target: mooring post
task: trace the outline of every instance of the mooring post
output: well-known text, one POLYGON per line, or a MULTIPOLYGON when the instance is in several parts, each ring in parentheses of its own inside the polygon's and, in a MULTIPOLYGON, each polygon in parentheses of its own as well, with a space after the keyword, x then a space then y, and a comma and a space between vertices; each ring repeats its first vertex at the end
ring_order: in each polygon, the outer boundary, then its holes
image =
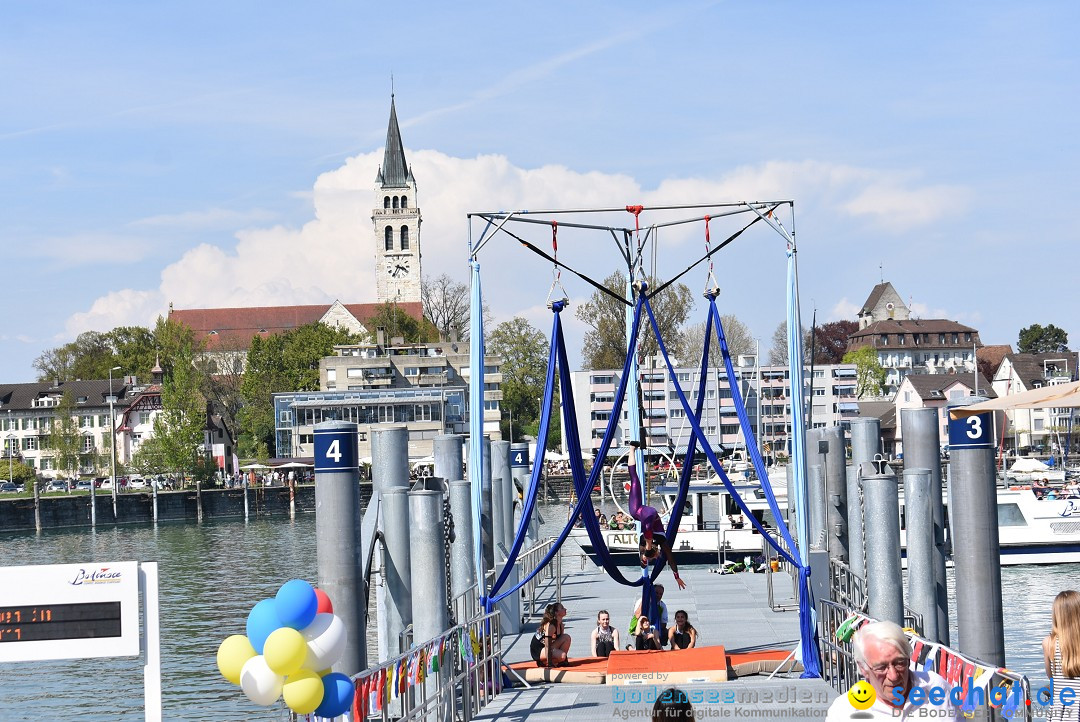
POLYGON ((912 468, 903 471, 905 496, 906 546, 908 593, 908 606, 923 617, 922 637, 936 641, 938 632, 934 572, 934 551, 931 475, 930 469, 912 468))
POLYGON ((865 562, 866 552, 864 514, 865 501, 859 475, 865 463, 872 462, 879 453, 880 445, 880 419, 869 417, 850 420, 851 450, 851 468, 848 475, 847 524, 849 539, 848 549, 849 565, 853 575, 861 579, 866 580, 865 562))
MULTIPOLYGON (((449 481, 451 513, 454 520, 455 538, 451 545, 451 583, 452 593, 455 600, 476 583, 476 577, 474 565, 474 537, 472 509, 471 483, 465 480, 449 481)), ((463 623, 465 619, 458 619, 456 623, 463 623)))
POLYGON ((872 463, 863 467, 862 481, 864 492, 866 563, 867 570, 873 570, 873 574, 867 574, 866 587, 869 600, 869 615, 879 620, 889 620, 903 626, 903 595, 899 519, 899 496, 896 476, 883 461, 877 468, 872 463))
POLYGON ((933 624, 926 620, 924 634, 925 638, 948 646, 950 634, 948 598, 946 579, 947 551, 941 461, 940 426, 939 411, 935 408, 901 409, 900 427, 903 443, 904 465, 908 468, 930 470, 930 489, 929 494, 933 523, 932 535, 934 562, 933 572, 935 603, 935 620, 933 624))
MULTIPOLYGON (((510 448, 510 465, 513 484, 512 490, 516 508, 523 511, 523 506, 516 503, 518 493, 517 488, 521 489, 523 495, 527 490, 531 477, 528 443, 513 443, 510 448)), ((535 544, 539 536, 539 524, 534 514, 527 528, 527 544, 535 544)))
MULTIPOLYGON (((997 507, 996 471, 994 457, 992 414, 988 412, 949 420, 949 443, 950 453, 949 476, 950 503, 949 510, 956 589, 958 648, 961 653, 999 666, 1005 666, 1000 547, 997 507)), ((968 397, 961 406, 983 400, 977 397, 968 397)))
POLYGON ((848 547, 847 524, 846 443, 843 429, 837 425, 823 430, 822 439, 827 445, 828 451, 824 459, 825 481, 826 522, 827 544, 830 559, 846 562, 848 558, 848 547))
MULTIPOLYGON (((316 535, 318 586, 326 593, 346 627, 347 641, 345 652, 335 667, 338 671, 351 676, 367 668, 366 627, 367 607, 362 574, 362 547, 359 518, 359 472, 356 423, 330 421, 316 424, 314 431, 316 535)), ((244 481, 245 515, 247 511, 247 485, 244 481)))
POLYGON ((433 443, 434 469, 434 476, 451 481, 463 479, 463 436, 456 434, 445 434, 436 436, 433 443))
POLYGON ((410 521, 408 493, 407 487, 390 487, 381 492, 381 509, 383 521, 383 559, 384 599, 378 610, 379 615, 380 661, 384 661, 405 651, 407 647, 401 644, 401 634, 412 622, 412 611, 410 541, 410 521))

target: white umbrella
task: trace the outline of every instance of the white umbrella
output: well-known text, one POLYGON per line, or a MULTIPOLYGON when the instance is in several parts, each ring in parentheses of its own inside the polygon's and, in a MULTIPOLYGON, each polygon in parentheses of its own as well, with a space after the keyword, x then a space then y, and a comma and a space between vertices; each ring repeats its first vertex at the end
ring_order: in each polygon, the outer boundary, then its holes
POLYGON ((287 468, 285 469, 306 468, 310 468, 314 465, 310 464, 301 462, 288 462, 283 464, 278 465, 274 468, 278 469, 287 468))
POLYGON ((252 470, 266 470, 271 468, 270 466, 258 463, 254 463, 240 467, 240 469, 245 471, 252 470))

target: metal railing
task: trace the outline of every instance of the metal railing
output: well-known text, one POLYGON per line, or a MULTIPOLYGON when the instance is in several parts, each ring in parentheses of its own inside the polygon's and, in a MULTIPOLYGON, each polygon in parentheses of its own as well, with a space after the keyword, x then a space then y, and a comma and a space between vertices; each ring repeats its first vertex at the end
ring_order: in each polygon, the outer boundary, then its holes
MULTIPOLYGON (((542 616, 546 602, 537 599, 540 582, 554 580, 555 584, 555 602, 561 603, 562 569, 562 554, 558 553, 550 563, 523 586, 520 591, 522 595, 522 621, 528 621, 542 616)), ((519 573, 524 574, 534 569, 554 545, 555 538, 548 538, 538 542, 533 546, 520 554, 518 559, 519 573)))
MULTIPOLYGON (((912 662, 915 669, 925 668, 932 657, 937 658, 932 663, 936 673, 954 683, 949 673, 949 669, 994 669, 992 674, 971 685, 984 689, 985 710, 979 719, 1025 721, 1030 722, 1033 717, 1033 709, 1022 701, 1030 699, 1030 683, 1026 676, 961 654, 952 649, 925 639, 906 629, 915 654, 912 662), (988 704, 991 697, 990 691, 996 688, 1013 689, 1019 684, 1022 692, 1021 703, 1014 709, 988 704), (919 653, 920 646, 929 652, 919 653)), ((819 605, 818 632, 822 664, 822 676, 836 691, 843 692, 862 679, 853 655, 850 633, 840 639, 836 633, 846 626, 851 629, 850 621, 854 616, 857 622, 872 621, 865 613, 832 601, 821 601, 819 605)), ((968 690, 967 684, 962 678, 958 683, 968 690)), ((961 677, 967 677, 969 673, 965 672, 961 677)), ((1014 696, 1010 690, 1008 697, 1014 696)))
POLYGON ((437 671, 426 672, 430 667, 430 657, 420 656, 434 640, 425 643, 353 677, 360 695, 364 690, 383 689, 379 705, 373 707, 364 700, 365 715, 356 720, 378 719, 387 722, 394 720, 436 720, 440 722, 467 722, 480 712, 502 689, 502 638, 498 610, 452 627, 440 637, 441 658, 437 671), (403 691, 393 682, 403 667, 409 677, 403 691), (421 681, 408 671, 425 662, 425 678, 421 681), (384 676, 387 680, 381 685, 377 684, 384 676), (388 687, 390 699, 385 699, 388 687))
MULTIPOLYGON (((830 598, 833 602, 857 612, 866 613, 868 606, 865 580, 852 572, 849 566, 844 562, 834 559, 829 560, 829 576, 830 598)), ((924 631, 924 622, 922 614, 911 609, 905 604, 903 608, 904 619, 903 627, 914 630, 920 636, 924 631)))

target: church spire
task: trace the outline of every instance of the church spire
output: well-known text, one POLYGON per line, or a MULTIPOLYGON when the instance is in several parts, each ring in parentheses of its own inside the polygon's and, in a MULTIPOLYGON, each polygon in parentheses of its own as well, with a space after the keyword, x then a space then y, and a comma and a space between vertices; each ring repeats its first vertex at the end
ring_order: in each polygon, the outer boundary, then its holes
POLYGON ((401 188, 406 187, 411 171, 406 161, 403 145, 401 139, 393 93, 392 95, 390 117, 384 153, 384 159, 380 172, 380 180, 383 188, 401 188))

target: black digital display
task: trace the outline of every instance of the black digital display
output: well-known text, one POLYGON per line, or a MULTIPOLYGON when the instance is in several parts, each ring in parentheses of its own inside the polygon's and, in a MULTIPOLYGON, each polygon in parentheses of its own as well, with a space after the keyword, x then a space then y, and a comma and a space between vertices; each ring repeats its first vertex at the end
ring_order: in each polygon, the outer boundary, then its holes
POLYGON ((14 642, 121 637, 121 603, 117 601, 105 602, 54 604, 50 605, 0 606, 0 643, 14 642))

